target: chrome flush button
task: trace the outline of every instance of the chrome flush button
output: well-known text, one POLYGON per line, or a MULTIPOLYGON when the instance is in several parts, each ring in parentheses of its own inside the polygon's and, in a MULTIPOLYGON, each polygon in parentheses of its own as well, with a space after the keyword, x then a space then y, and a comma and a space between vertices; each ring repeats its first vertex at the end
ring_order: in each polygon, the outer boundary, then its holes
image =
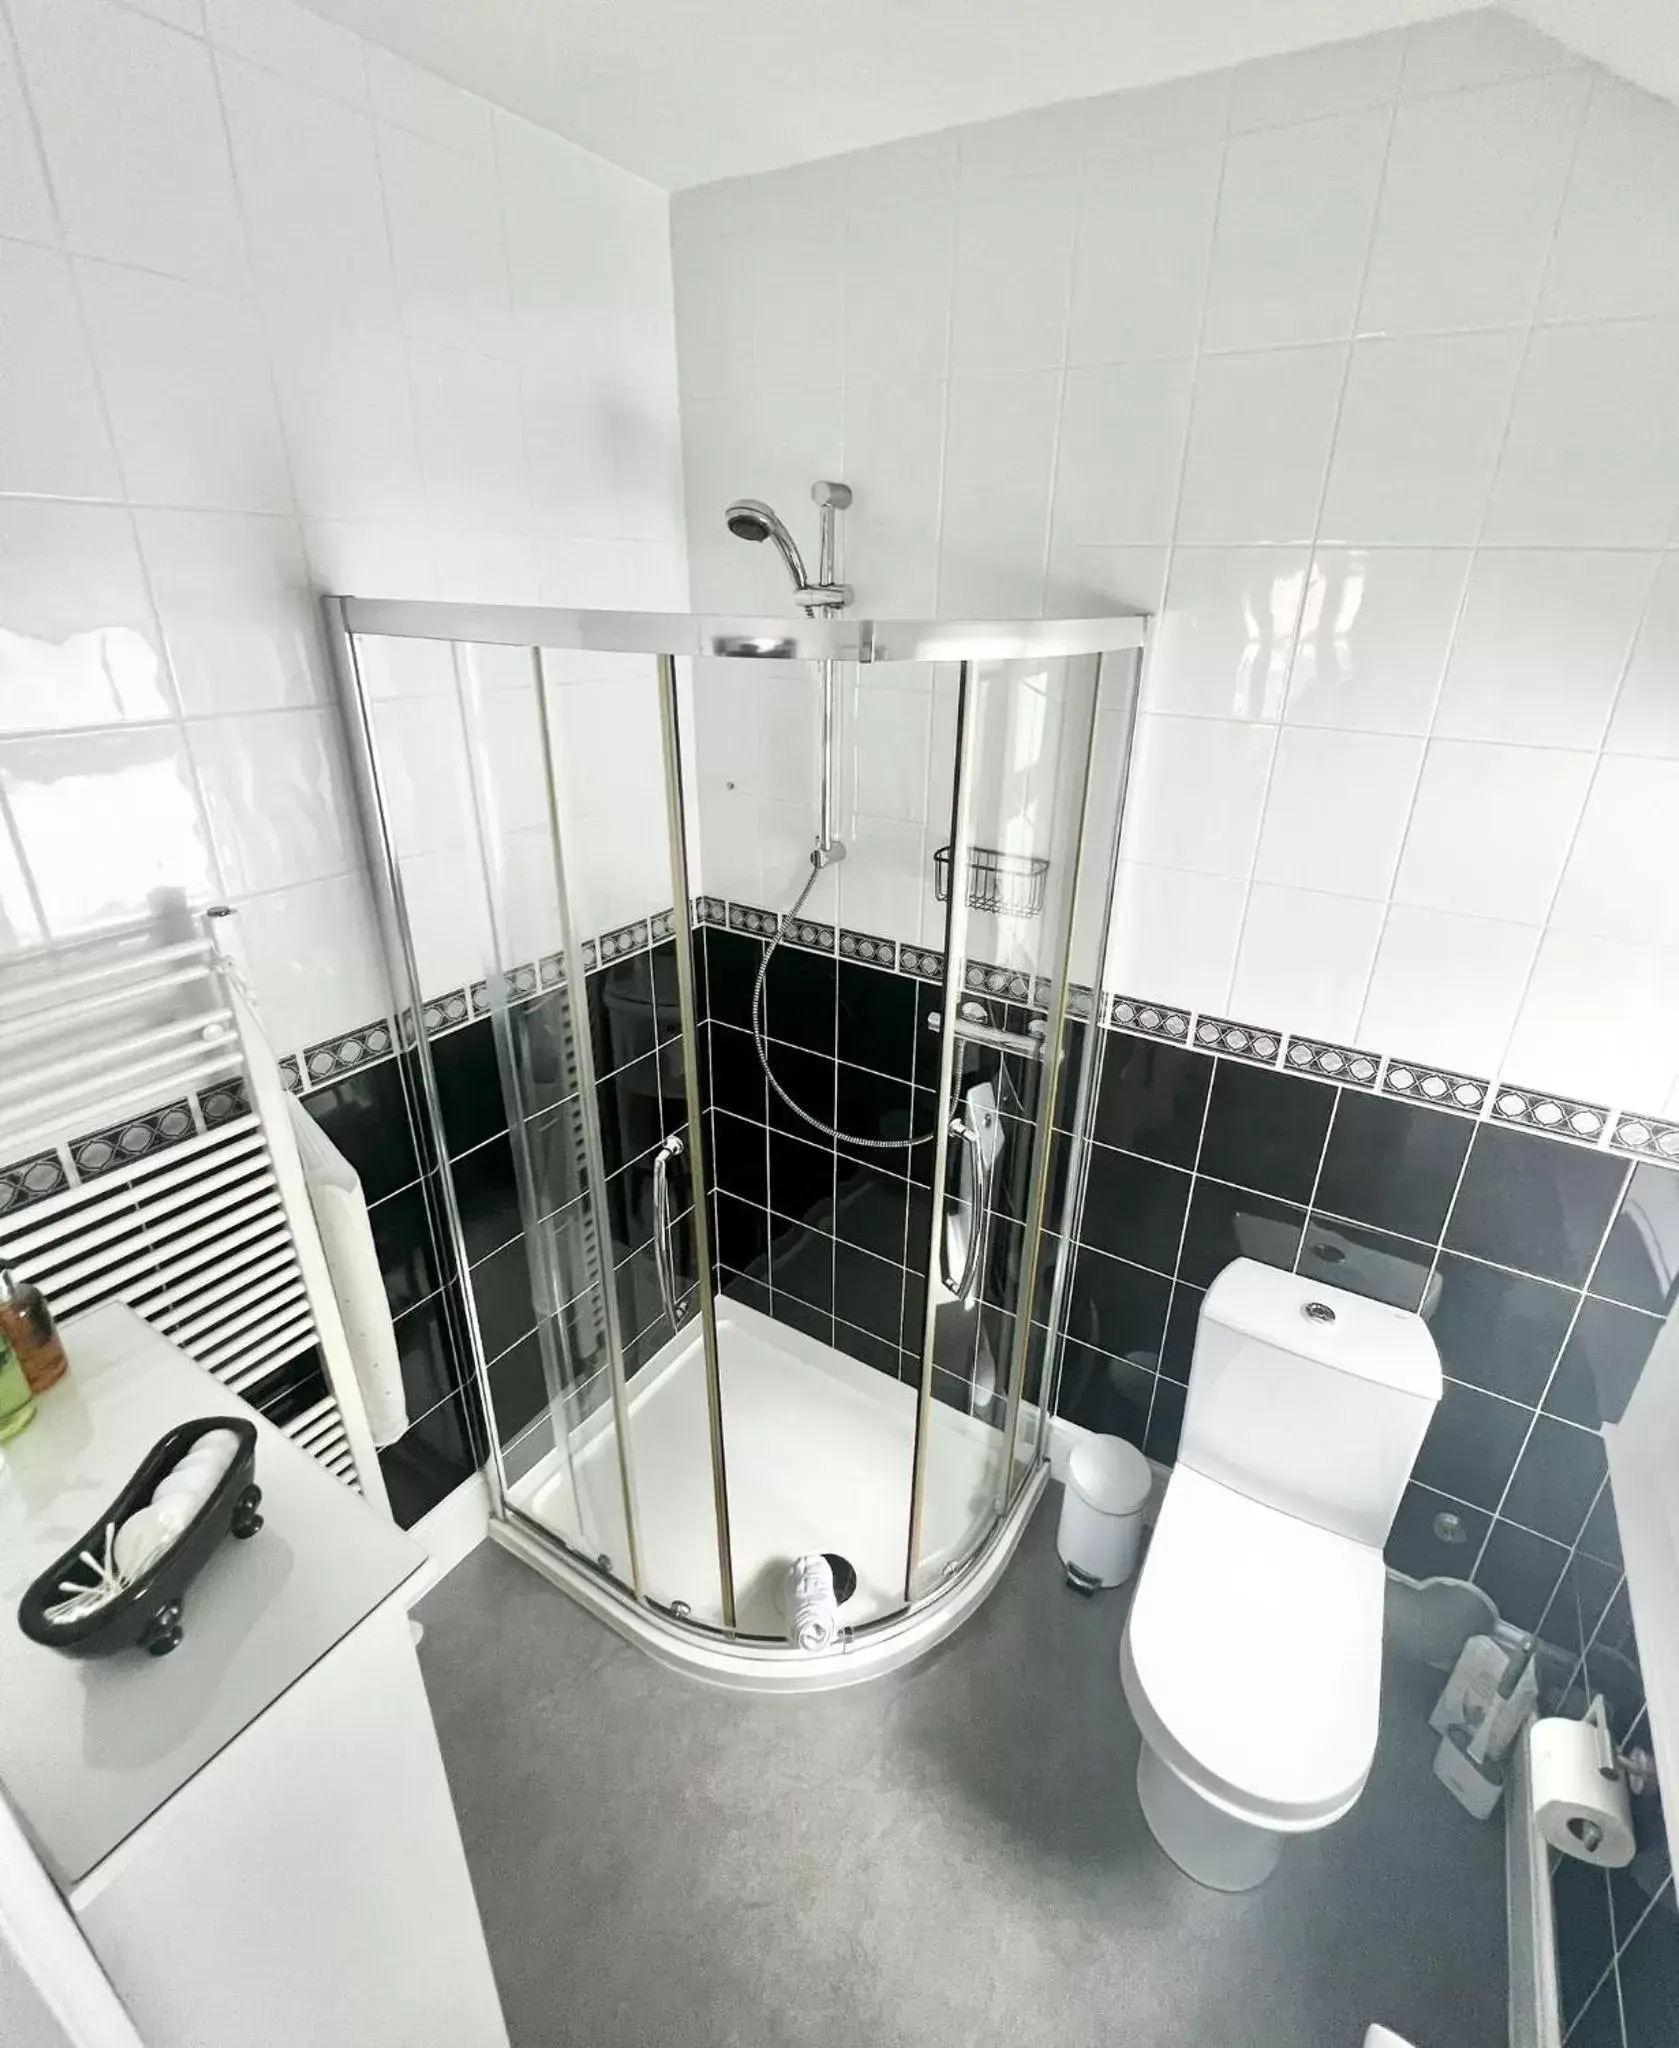
POLYGON ((1322 1301, 1312 1300, 1302 1305, 1301 1313, 1306 1319, 1322 1324, 1333 1324, 1336 1320, 1336 1313, 1330 1305, 1322 1301))

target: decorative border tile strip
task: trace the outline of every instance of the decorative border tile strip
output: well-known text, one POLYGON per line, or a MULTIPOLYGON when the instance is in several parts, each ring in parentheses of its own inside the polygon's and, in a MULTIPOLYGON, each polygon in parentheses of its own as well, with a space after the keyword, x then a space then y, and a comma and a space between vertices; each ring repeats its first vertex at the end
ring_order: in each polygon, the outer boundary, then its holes
POLYGON ((1188 1011, 1123 995, 1115 995, 1110 998, 1107 1023, 1114 1028, 1187 1045, 1191 1034, 1191 1017, 1188 1011))
POLYGON ((1501 1085, 1494 1091, 1490 1114, 1497 1121, 1519 1124, 1555 1135, 1571 1137, 1593 1145, 1604 1137, 1611 1119, 1608 1108, 1524 1087, 1501 1085))
POLYGON ((582 939, 580 950, 582 955, 584 971, 587 974, 594 971, 599 963, 596 939, 591 937, 582 939))
POLYGON ((897 944, 894 940, 841 928, 839 934, 838 949, 841 956, 867 964, 890 968, 897 966, 897 944))
POLYGON ((541 987, 545 989, 563 985, 566 979, 563 953, 556 952, 542 956, 537 964, 538 976, 541 987))
POLYGON ((237 1075, 222 1083, 215 1083, 197 1091, 198 1110, 206 1131, 253 1113, 244 1075, 237 1075))
POLYGON ((189 1100, 184 1097, 102 1129, 69 1139, 67 1150, 77 1178, 83 1182, 132 1163, 198 1135, 189 1100))
POLYGON ((422 1020, 426 1036, 430 1038, 467 1022, 471 1016, 468 990, 461 988, 427 1000, 422 1004, 422 1020))
POLYGON ((649 920, 641 919, 602 934, 598 941, 598 959, 601 964, 647 949, 651 943, 649 935, 649 920))
POLYGON ((1329 1042, 1290 1035, 1285 1046, 1284 1065, 1290 1070, 1361 1088, 1375 1088, 1382 1057, 1378 1054, 1329 1042))
POLYGON ((1030 1003, 1033 992, 1033 979, 1028 973, 981 961, 969 961, 964 970, 964 986, 974 992, 1016 1002, 1030 1003))
MULTIPOLYGON (((280 1058, 278 1064, 282 1083, 289 1093, 302 1093, 302 1080, 299 1062, 296 1054, 286 1054, 280 1058)), ((407 1031, 408 1041, 412 1043, 411 1018, 407 1022, 407 1031)))
POLYGON ((726 928, 729 922, 728 906, 724 899, 707 895, 701 895, 695 899, 695 917, 697 922, 726 928))
POLYGON ((0 1217, 8 1216, 36 1202, 44 1200, 67 1189, 72 1184, 63 1160, 57 1151, 46 1151, 0 1167, 0 1217))
POLYGON ((524 1000, 536 994, 539 986, 538 969, 535 964, 522 964, 507 971, 504 978, 509 996, 514 1001, 524 1000))
POLYGON ((1479 1115, 1485 1106, 1491 1085, 1487 1080, 1419 1063, 1390 1058, 1380 1084, 1382 1092, 1455 1110, 1471 1115, 1479 1115))
POLYGON ((649 921, 650 942, 656 944, 673 936, 675 929, 675 909, 671 908, 656 913, 649 921))
POLYGON ((310 1086, 317 1086, 383 1058, 394 1050, 394 1038, 388 1019, 380 1018, 352 1031, 304 1048, 299 1058, 301 1071, 310 1086))
POLYGON ((488 1015, 490 1007, 488 980, 478 980, 471 985, 468 992, 471 1012, 475 1018, 488 1015))
POLYGON ((758 936, 773 936, 779 922, 778 916, 754 907, 730 901, 728 908, 728 928, 758 936))
POLYGON ((1094 1014, 1095 1004, 1094 992, 1089 986, 1074 982, 1068 985, 1066 999, 1066 1016, 1070 1019, 1083 1022, 1089 1021, 1094 1014))
POLYGON ((899 968, 901 972, 921 980, 943 980, 945 972, 944 956, 941 951, 902 943, 899 947, 899 968))
POLYGON ((1276 1065, 1282 1045, 1282 1033, 1268 1028, 1210 1016, 1200 1016, 1195 1025, 1195 1042, 1206 1050, 1260 1064, 1276 1065))
POLYGON ((1623 1113, 1616 1122, 1610 1140, 1612 1147, 1654 1159, 1679 1164, 1679 1123, 1623 1113))

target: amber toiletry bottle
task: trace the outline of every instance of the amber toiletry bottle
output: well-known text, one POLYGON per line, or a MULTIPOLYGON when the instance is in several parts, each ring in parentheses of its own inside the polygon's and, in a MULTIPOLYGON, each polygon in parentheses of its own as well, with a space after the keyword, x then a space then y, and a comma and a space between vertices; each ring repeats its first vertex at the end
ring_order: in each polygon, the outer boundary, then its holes
POLYGON ((68 1361, 48 1304, 39 1289, 10 1270, 0 1269, 0 1337, 10 1343, 33 1395, 39 1396, 58 1382, 67 1372, 68 1361))
POLYGON ((4 1333, 0 1330, 0 1445, 18 1434, 36 1415, 36 1403, 15 1354, 4 1333))

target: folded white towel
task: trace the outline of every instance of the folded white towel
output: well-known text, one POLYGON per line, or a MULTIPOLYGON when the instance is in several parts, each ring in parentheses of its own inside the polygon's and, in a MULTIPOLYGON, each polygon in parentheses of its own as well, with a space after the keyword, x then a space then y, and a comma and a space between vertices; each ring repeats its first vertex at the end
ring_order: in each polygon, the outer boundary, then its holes
POLYGON ((359 1177, 301 1104, 288 1097, 296 1140, 309 1196, 374 1443, 382 1447, 398 1441, 409 1422, 395 1334, 359 1177))
POLYGON ((788 1617, 789 1640, 802 1650, 821 1650, 832 1646, 840 1631, 832 1570, 824 1554, 810 1553, 796 1559, 789 1569, 783 1604, 788 1617))

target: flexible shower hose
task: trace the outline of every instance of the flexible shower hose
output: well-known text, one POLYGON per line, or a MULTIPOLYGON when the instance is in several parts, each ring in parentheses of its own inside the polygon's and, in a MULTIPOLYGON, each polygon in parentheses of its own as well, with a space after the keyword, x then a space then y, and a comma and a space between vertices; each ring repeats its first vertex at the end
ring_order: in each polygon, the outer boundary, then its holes
POLYGON ((910 1149, 933 1138, 935 1131, 898 1138, 868 1137, 850 1133, 820 1119, 801 1106, 776 1077, 770 1065, 762 1015, 766 980, 770 964, 788 926, 799 917, 822 871, 813 855, 811 872, 790 909, 780 915, 775 932, 764 954, 754 982, 751 1007, 752 1034, 758 1061, 769 1085, 787 1108, 804 1122, 831 1139, 870 1150, 910 1149))

